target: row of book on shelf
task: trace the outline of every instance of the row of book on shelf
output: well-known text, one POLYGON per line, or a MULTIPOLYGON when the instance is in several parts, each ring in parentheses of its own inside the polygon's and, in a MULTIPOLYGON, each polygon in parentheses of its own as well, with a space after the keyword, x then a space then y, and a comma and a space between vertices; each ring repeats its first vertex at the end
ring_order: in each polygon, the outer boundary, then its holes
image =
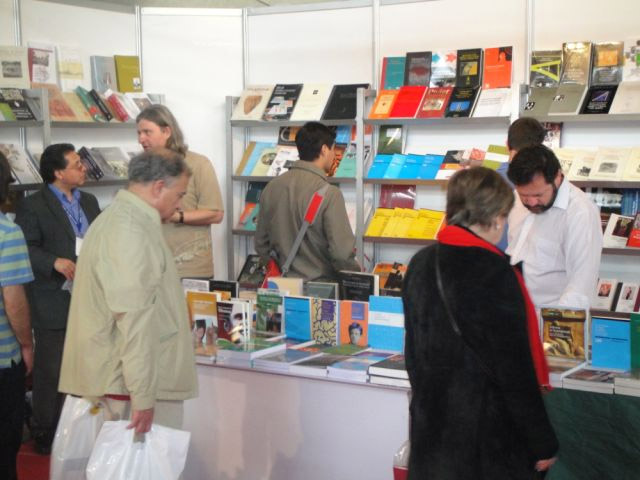
MULTIPOLYGON (((121 147, 96 147, 90 148, 82 146, 78 151, 82 163, 85 167, 88 178, 95 181, 102 180, 126 180, 128 176, 128 168, 129 160, 136 152, 125 152, 121 147)), ((14 177, 19 184, 36 184, 44 182, 39 172, 39 160, 40 154, 32 154, 20 145, 16 144, 0 144, 0 151, 8 160, 14 177)))

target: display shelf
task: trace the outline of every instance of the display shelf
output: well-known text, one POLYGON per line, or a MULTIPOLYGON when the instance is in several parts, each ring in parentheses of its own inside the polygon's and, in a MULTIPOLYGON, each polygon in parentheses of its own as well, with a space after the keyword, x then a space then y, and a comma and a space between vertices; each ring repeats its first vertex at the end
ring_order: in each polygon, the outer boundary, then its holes
POLYGON ((626 312, 616 312, 612 311, 595 309, 590 309, 590 313, 592 317, 602 317, 619 319, 626 320, 630 320, 630 313, 626 312))
POLYGON ((611 255, 632 256, 640 256, 640 248, 633 248, 631 247, 623 248, 606 247, 601 250, 603 254, 611 255))
POLYGON ((332 120, 319 120, 286 121, 263 121, 241 120, 231 120, 230 123, 232 127, 258 128, 292 126, 301 126, 310 121, 318 121, 328 126, 355 125, 356 121, 355 119, 332 120))
MULTIPOLYGON (((232 175, 232 180, 239 182, 268 182, 277 177, 267 176, 250 176, 236 175, 232 175)), ((339 177, 327 177, 327 181, 332 184, 351 184, 355 183, 355 178, 339 177)))
POLYGON ((429 245, 433 244, 437 241, 433 239, 423 239, 405 238, 387 237, 365 236, 364 239, 365 242, 373 243, 386 244, 411 245, 429 245))
POLYGON ((585 181, 570 181, 573 185, 579 188, 605 188, 628 189, 636 189, 640 188, 640 181, 614 181, 592 180, 587 180, 585 181))
POLYGON ((233 230, 232 228, 232 234, 242 236, 255 236, 255 231, 250 230, 238 229, 234 228, 233 230))
POLYGON ((44 123, 43 121, 33 120, 28 120, 30 121, 24 120, 26 121, 0 121, 0 128, 14 128, 37 127, 42 127, 44 123))
POLYGON ((362 181, 366 184, 389 185, 408 185, 431 186, 439 186, 443 188, 446 188, 448 181, 439 179, 437 180, 433 179, 429 180, 423 179, 372 179, 366 178, 362 181))
POLYGON ((461 125, 470 125, 497 124, 507 126, 510 124, 510 117, 454 117, 432 118, 398 118, 376 119, 364 119, 364 123, 368 125, 401 125, 405 126, 434 125, 444 125, 448 126, 461 125))
POLYGON ((107 129, 107 130, 114 129, 122 129, 135 130, 138 125, 134 122, 88 122, 68 121, 70 122, 62 121, 51 121, 51 128, 70 128, 107 129))
MULTIPOLYGON (((86 181, 83 185, 79 187, 80 189, 92 187, 122 186, 126 186, 129 180, 123 179, 119 180, 112 180, 90 181, 86 181)), ((44 183, 34 183, 30 184, 10 184, 10 191, 29 191, 38 190, 44 186, 44 183)))
POLYGON ((536 119, 541 122, 548 122, 585 123, 613 123, 636 122, 640 122, 640 114, 588 114, 566 115, 555 115, 535 116, 528 115, 524 112, 520 112, 520 117, 531 117, 536 119))

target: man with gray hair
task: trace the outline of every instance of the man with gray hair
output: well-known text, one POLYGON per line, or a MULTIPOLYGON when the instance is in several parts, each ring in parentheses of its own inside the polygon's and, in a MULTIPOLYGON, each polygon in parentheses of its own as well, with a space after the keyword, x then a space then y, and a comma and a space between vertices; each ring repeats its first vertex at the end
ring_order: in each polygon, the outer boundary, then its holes
POLYGON ((162 235, 162 222, 171 217, 179 207, 191 174, 181 154, 165 149, 150 149, 132 159, 129 166, 129 184, 127 189, 119 192, 114 201, 90 227, 84 240, 76 271, 61 370, 60 391, 79 396, 101 398, 109 407, 112 419, 131 417, 129 428, 134 428, 136 433, 146 433, 154 423, 176 428, 182 427, 183 400, 197 396, 197 384, 193 349, 186 304, 173 257, 162 235))

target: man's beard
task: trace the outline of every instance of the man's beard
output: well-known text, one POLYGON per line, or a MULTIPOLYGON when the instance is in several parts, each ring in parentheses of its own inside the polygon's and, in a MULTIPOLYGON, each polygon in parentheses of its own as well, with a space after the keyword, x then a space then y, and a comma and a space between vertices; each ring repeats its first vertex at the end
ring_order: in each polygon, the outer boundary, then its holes
POLYGON ((525 205, 526 208, 531 212, 535 214, 539 214, 543 213, 552 207, 554 203, 557 196, 558 191, 558 187, 552 182, 553 194, 550 200, 547 204, 541 205, 531 206, 525 205))

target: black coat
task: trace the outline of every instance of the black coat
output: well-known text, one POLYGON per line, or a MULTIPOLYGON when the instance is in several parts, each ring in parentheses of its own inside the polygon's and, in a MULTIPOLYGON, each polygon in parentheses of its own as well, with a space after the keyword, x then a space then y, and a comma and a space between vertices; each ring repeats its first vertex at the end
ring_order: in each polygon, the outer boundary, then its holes
MULTIPOLYGON (((16 222, 21 228, 24 234, 35 279, 32 283, 27 285, 27 293, 31 310, 33 328, 62 329, 66 327, 70 298, 69 292, 61 289, 65 281, 65 277, 54 269, 54 263, 57 258, 66 258, 75 262, 76 237, 72 226, 60 202, 46 184, 39 191, 19 201, 16 207, 16 222)), ((98 202, 93 195, 81 191, 80 204, 90 224, 100 213, 98 202)))
POLYGON ((528 340, 525 305, 516 276, 507 259, 482 248, 440 245, 440 265, 444 289, 460 329, 478 357, 472 352, 454 332, 447 318, 436 286, 434 265, 436 246, 427 247, 414 256, 407 271, 403 295, 406 332, 406 365, 412 387, 409 480, 480 480, 533 479, 535 461, 553 457, 558 447, 557 440, 548 419, 536 378, 528 340), (492 375, 487 375, 479 363, 479 356, 492 375))

